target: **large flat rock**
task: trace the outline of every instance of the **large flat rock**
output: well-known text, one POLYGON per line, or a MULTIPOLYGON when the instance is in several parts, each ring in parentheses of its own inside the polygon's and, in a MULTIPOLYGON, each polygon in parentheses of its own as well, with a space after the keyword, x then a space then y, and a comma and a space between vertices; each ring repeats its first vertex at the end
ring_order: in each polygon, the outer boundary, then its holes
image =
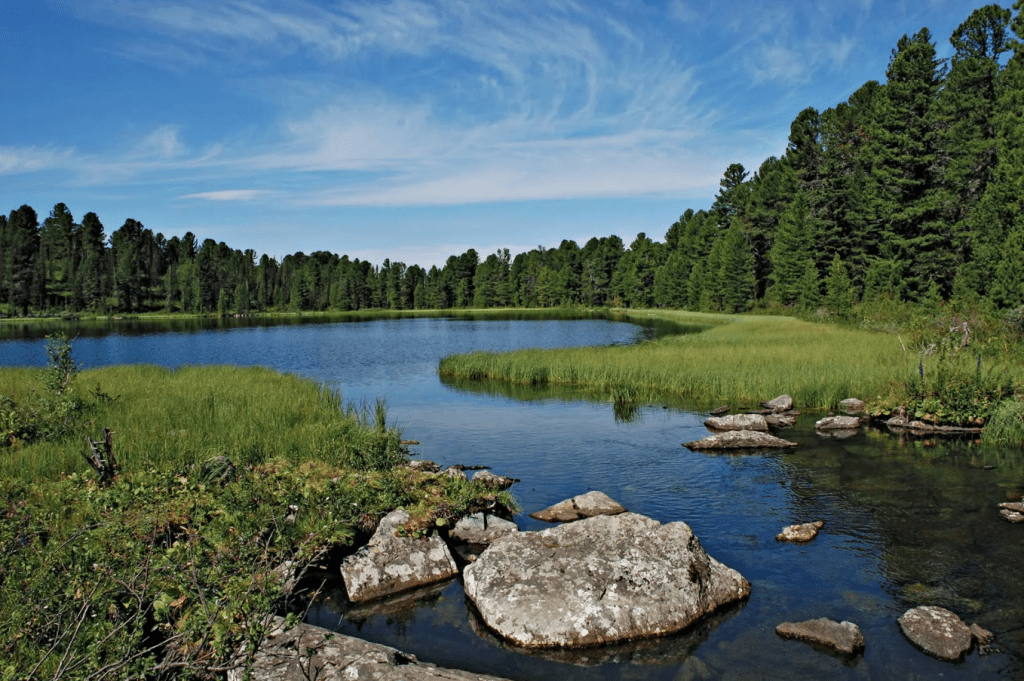
POLYGON ((948 661, 959 661, 971 649, 973 638, 970 628, 951 611, 935 606, 920 606, 907 611, 898 620, 901 630, 913 644, 932 656, 948 661))
POLYGON ((776 633, 785 638, 791 638, 818 645, 844 655, 851 656, 865 648, 865 640, 857 625, 850 622, 837 622, 824 618, 799 622, 784 622, 776 627, 776 633))
POLYGON ((421 538, 401 537, 397 535, 398 527, 409 522, 410 518, 405 510, 395 510, 383 518, 369 543, 344 560, 341 566, 341 573, 349 598, 353 602, 367 601, 447 579, 456 575, 458 570, 445 542, 437 535, 421 538))
POLYGON ((464 573, 465 591, 487 626, 504 638, 520 646, 536 648, 583 647, 668 634, 682 630, 716 609, 749 596, 750 584, 743 576, 708 556, 690 528, 684 522, 662 523, 638 514, 626 513, 612 516, 597 516, 538 532, 524 532, 496 540, 464 573))
POLYGON ((682 445, 692 450, 719 450, 742 449, 774 449, 796 447, 797 443, 773 436, 767 433, 747 430, 727 431, 710 436, 697 441, 689 442, 682 445))
POLYGON ((764 416, 759 414, 734 414, 718 417, 711 417, 704 421, 704 425, 708 428, 715 431, 754 430, 752 431, 768 432, 768 424, 764 416))
POLYGON ((547 522, 572 522, 584 518, 600 515, 615 515, 625 512, 625 508, 602 492, 595 490, 558 503, 542 510, 529 514, 533 518, 547 522))
POLYGON ((271 630, 264 638, 249 664, 241 664, 227 673, 227 681, 310 681, 348 681, 355 679, 378 681, 424 681, 428 680, 475 681, 504 681, 500 678, 457 670, 447 669, 420 662, 416 657, 387 646, 340 634, 307 624, 299 624, 285 632, 283 618, 277 617, 273 619, 271 630))

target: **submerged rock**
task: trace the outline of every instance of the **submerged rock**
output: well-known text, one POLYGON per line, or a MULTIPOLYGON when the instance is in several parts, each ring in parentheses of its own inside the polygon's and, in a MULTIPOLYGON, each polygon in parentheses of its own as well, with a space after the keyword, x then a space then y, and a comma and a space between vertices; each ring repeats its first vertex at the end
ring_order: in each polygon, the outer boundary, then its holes
POLYGON ((931 424, 918 420, 912 420, 900 414, 889 419, 886 423, 887 427, 893 430, 906 430, 918 433, 948 433, 952 434, 963 433, 982 433, 982 427, 943 426, 931 424))
POLYGON ((819 530, 823 527, 824 522, 819 520, 813 522, 788 526, 783 528, 782 532, 776 536, 776 541, 791 542, 808 542, 817 537, 819 530))
POLYGON ((461 518, 450 532, 450 537, 455 540, 471 544, 488 544, 505 535, 518 532, 519 528, 515 523, 496 516, 480 512, 461 518))
POLYGON ((907 611, 898 620, 901 630, 913 644, 932 656, 948 661, 958 661, 970 650, 972 643, 972 634, 970 629, 953 613, 946 609, 934 606, 920 606, 907 611))
POLYGON ((409 522, 410 516, 405 510, 395 510, 383 518, 369 543, 344 560, 341 566, 341 573, 350 601, 360 602, 379 598, 423 585, 447 579, 457 574, 457 567, 444 541, 436 535, 420 538, 402 537, 396 535, 399 526, 409 522))
POLYGON ((823 646, 843 655, 853 655, 865 648, 865 640, 857 625, 847 621, 840 623, 824 618, 819 619, 793 623, 785 622, 776 627, 776 633, 782 637, 795 639, 823 646))
POLYGON ((531 513, 530 517, 547 522, 570 522, 599 515, 615 515, 626 512, 625 508, 602 492, 595 490, 558 503, 535 513, 531 513))
POLYGON ((793 400, 791 396, 787 395, 781 395, 768 402, 761 403, 761 406, 774 412, 784 412, 793 409, 793 400))
POLYGON ((711 430, 722 431, 741 431, 746 430, 768 432, 768 425, 764 416, 757 414, 735 414, 719 417, 711 417, 704 421, 704 425, 711 430))
POLYGON ((826 431, 833 430, 856 430, 860 428, 861 423, 859 418, 852 416, 831 416, 818 420, 815 424, 816 430, 826 431))
POLYGON ((243 664, 244 652, 239 655, 238 667, 227 672, 227 681, 307 681, 314 678, 323 681, 339 681, 343 679, 374 679, 380 681, 425 681, 429 679, 448 679, 452 681, 504 681, 500 678, 457 670, 445 669, 421 662, 414 656, 384 645, 370 642, 304 623, 297 624, 286 631, 284 618, 276 617, 270 622, 271 628, 261 642, 249 664, 243 664))
POLYGON ((687 443, 682 445, 692 450, 717 450, 740 449, 772 449, 796 447, 797 443, 786 440, 762 432, 746 430, 748 431, 728 431, 707 437, 700 440, 687 443))
POLYGON ((1024 522, 1024 502, 1006 502, 999 504, 1000 513, 1005 520, 1012 523, 1020 523, 1024 522))
POLYGON ((728 413, 730 409, 729 405, 722 405, 710 411, 709 414, 712 416, 720 416, 728 413))
POLYGON ((708 556, 688 526, 682 522, 663 524, 644 516, 628 512, 612 516, 597 516, 537 532, 525 532, 500 538, 463 572, 465 591, 487 626, 504 638, 526 648, 583 647, 677 632, 726 604, 748 597, 751 585, 740 574, 708 556))

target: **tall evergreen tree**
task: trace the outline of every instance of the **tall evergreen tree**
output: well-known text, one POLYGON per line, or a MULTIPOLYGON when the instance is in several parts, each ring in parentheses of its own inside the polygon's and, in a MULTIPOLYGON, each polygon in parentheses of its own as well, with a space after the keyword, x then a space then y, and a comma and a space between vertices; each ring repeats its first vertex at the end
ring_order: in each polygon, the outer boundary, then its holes
POLYGON ((809 260, 813 262, 812 251, 814 244, 813 224, 806 194, 801 191, 781 216, 769 259, 772 265, 771 276, 771 290, 775 300, 779 303, 786 306, 794 304, 800 297, 800 281, 806 269, 806 265, 809 260))

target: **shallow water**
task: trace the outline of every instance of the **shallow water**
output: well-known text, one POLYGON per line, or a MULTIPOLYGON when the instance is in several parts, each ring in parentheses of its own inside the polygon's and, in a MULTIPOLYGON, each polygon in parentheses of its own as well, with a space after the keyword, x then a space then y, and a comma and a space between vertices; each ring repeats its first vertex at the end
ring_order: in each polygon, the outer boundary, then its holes
MULTIPOLYGON (((687 521, 710 554, 752 581, 751 599, 682 634, 649 643, 568 653, 529 654, 505 647, 476 622, 457 579, 411 601, 403 598, 372 609, 349 610, 340 595, 310 610, 310 621, 397 647, 430 662, 519 679, 926 679, 1021 678, 1024 672, 1024 528, 1002 521, 995 505, 1024 491, 1024 459, 1018 451, 983 450, 963 442, 907 440, 869 429, 842 441, 816 435, 810 413, 784 434, 801 445, 786 453, 728 456, 690 452, 680 444, 704 436, 703 417, 679 404, 644 406, 630 423, 617 418, 611 406, 565 390, 533 390, 441 382, 435 372, 440 355, 476 349, 633 342, 645 336, 637 327, 605 321, 497 321, 408 319, 339 324, 241 328, 132 336, 120 334, 76 340, 75 353, 88 367, 118 362, 259 364, 316 378, 341 388, 347 399, 387 398, 390 419, 405 428, 405 436, 420 441, 413 455, 442 463, 482 464, 523 481, 511 489, 524 510, 516 519, 522 530, 545 527, 525 514, 586 490, 601 489, 628 508, 661 521, 687 521), (895 619, 910 606, 939 604, 997 633, 996 652, 981 657, 975 650, 958 665, 937 661, 915 649, 900 633, 895 619), (819 617, 856 622, 868 640, 864 655, 844 661, 774 634, 777 623, 819 617), (799 547, 773 540, 783 525, 820 519, 826 524, 816 541, 799 547)), ((0 341, 0 365, 40 364, 43 345, 38 341, 0 341)))

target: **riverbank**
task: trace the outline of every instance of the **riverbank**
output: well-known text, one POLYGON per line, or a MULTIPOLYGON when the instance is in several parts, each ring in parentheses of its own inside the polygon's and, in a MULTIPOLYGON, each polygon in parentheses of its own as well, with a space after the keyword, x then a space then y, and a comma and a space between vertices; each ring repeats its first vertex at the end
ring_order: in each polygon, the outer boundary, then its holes
POLYGON ((0 395, 10 395, 1 415, 7 431, 0 449, 0 492, 6 512, 0 527, 0 646, 4 678, 106 677, 127 678, 162 671, 217 670, 240 644, 261 635, 265 615, 290 613, 309 596, 290 596, 277 572, 288 560, 303 568, 309 588, 316 588, 315 571, 355 548, 383 515, 400 506, 410 511, 409 533, 445 525, 480 506, 514 506, 510 495, 453 477, 425 475, 402 465, 409 457, 398 430, 388 424, 384 405, 345 406, 339 395, 311 381, 258 368, 188 367, 175 371, 149 366, 120 366, 81 372, 63 395, 67 411, 51 412, 45 370, 0 369, 0 395), (99 441, 101 428, 111 428, 116 477, 103 485, 85 462, 87 435, 99 441), (58 437, 46 438, 48 418, 69 418, 68 428, 58 437), (32 418, 39 422, 33 431, 18 426, 32 418))

